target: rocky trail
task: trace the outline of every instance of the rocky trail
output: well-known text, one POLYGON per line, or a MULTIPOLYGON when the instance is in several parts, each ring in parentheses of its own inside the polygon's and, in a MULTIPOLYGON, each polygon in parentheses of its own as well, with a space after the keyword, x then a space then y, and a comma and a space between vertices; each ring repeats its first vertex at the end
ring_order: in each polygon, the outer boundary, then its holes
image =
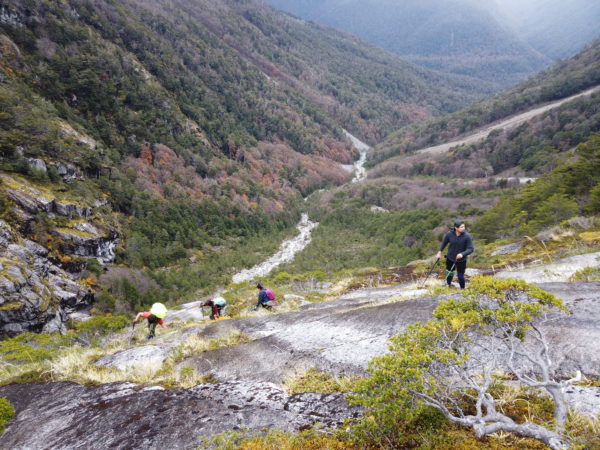
MULTIPOLYGON (((98 360, 97 364, 124 368, 147 363, 149 357, 158 364, 166 359, 180 343, 191 336, 212 339, 234 333, 242 333, 249 338, 240 345, 207 351, 179 362, 176 369, 191 367, 199 374, 209 375, 217 382, 201 384, 189 389, 167 389, 130 383, 116 383, 98 386, 84 386, 62 382, 4 386, 0 388, 0 396, 6 396, 15 406, 17 414, 0 440, 0 448, 22 449, 41 448, 161 448, 195 448, 205 437, 228 430, 274 428, 284 430, 299 430, 316 423, 329 427, 339 425, 345 417, 355 417, 361 410, 347 405, 342 394, 287 394, 282 387, 286 379, 312 368, 336 375, 364 375, 369 359, 385 352, 387 340, 414 322, 428 320, 439 301, 450 296, 460 299, 460 291, 439 296, 428 296, 413 282, 384 287, 354 290, 328 302, 302 305, 298 311, 278 314, 264 313, 254 317, 221 321, 173 331, 164 330, 150 344, 132 348, 98 360)), ((600 377, 600 354, 597 350, 600 332, 600 282, 574 283, 563 280, 549 282, 545 274, 558 272, 567 277, 567 267, 600 266, 599 254, 588 254, 562 261, 530 267, 513 268, 509 276, 527 279, 563 299, 572 314, 554 318, 545 326, 559 374, 569 376, 579 369, 587 376, 600 377)), ((600 388, 571 387, 566 393, 572 407, 584 413, 600 414, 600 388)), ((443 283, 439 278, 430 283, 443 283)))

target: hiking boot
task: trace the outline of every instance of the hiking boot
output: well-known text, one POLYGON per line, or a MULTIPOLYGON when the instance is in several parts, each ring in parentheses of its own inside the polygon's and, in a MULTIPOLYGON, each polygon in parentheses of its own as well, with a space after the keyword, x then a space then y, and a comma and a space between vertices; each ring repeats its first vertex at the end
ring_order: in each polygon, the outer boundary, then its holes
POLYGON ((151 339, 155 337, 155 336, 151 334, 146 336, 147 339, 151 339))

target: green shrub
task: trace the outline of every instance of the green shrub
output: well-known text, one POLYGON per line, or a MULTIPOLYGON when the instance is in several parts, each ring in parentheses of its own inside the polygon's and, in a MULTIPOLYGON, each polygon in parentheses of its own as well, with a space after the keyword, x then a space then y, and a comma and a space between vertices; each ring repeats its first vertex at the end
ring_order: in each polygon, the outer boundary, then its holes
POLYGON ((14 408, 10 402, 3 396, 0 400, 0 436, 4 433, 7 423, 13 418, 14 414, 14 408))
POLYGON ((99 261, 95 258, 92 258, 87 261, 86 265, 86 269, 90 272, 97 276, 99 276, 102 274, 103 270, 102 266, 99 261))
MULTIPOLYGON (((515 353, 527 351, 532 353, 537 350, 523 350, 524 341, 541 345, 544 336, 531 337, 533 321, 551 310, 564 309, 561 302, 554 296, 520 280, 503 280, 490 277, 474 277, 468 289, 463 292, 464 299, 459 301, 452 299, 441 301, 428 322, 411 324, 407 331, 390 339, 390 350, 386 355, 374 358, 369 365, 370 378, 357 382, 357 392, 350 400, 368 408, 357 430, 363 436, 399 447, 411 446, 405 436, 415 435, 416 427, 421 430, 417 433, 430 435, 440 428, 441 413, 449 422, 475 430, 477 423, 498 423, 501 415, 489 404, 496 405, 494 386, 500 366, 507 363, 513 371, 513 360, 502 361, 504 348, 513 348, 515 353), (494 336, 503 343, 497 345, 490 336, 494 336), (432 412, 431 407, 438 409, 439 413, 432 412)), ((558 407, 553 418, 550 407, 550 414, 545 410, 536 413, 535 417, 521 416, 519 422, 527 422, 527 427, 543 429, 548 434, 539 433, 534 436, 547 444, 547 435, 552 434, 552 421, 562 425, 566 419, 558 407)), ((511 404, 503 405, 503 414, 508 414, 511 404)), ((519 429, 516 435, 535 437, 519 429)), ((540 383, 548 381, 544 378, 540 377, 540 383)), ((554 398, 547 402, 553 406, 554 398)), ((516 370, 512 375, 517 376, 520 372, 516 370)))
POLYGON ((130 323, 130 319, 123 315, 114 316, 108 315, 99 316, 95 316, 84 322, 80 322, 75 325, 76 331, 84 333, 90 333, 94 335, 105 335, 111 332, 115 332, 120 330, 130 323))
POLYGON ((23 362, 36 362, 51 359, 57 349, 66 346, 69 342, 68 338, 57 333, 49 334, 24 333, 18 336, 0 341, 0 356, 4 361, 23 362))
POLYGON ((358 377, 342 377, 340 378, 330 374, 322 372, 316 369, 310 369, 305 373, 289 380, 285 383, 287 391, 294 394, 298 393, 317 392, 333 393, 334 392, 350 392, 354 390, 355 384, 359 379, 358 377))

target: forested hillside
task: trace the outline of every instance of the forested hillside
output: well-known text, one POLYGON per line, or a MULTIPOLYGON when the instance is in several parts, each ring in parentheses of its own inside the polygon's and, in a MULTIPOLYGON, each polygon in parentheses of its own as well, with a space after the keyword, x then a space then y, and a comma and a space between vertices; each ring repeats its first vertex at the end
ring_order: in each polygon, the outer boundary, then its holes
MULTIPOLYGON (((406 127, 392 134, 370 154, 371 165, 381 162, 388 158, 444 142, 448 142, 459 136, 507 117, 545 103, 564 98, 600 84, 600 38, 590 44, 582 51, 573 57, 560 62, 512 89, 495 95, 488 99, 456 113, 440 118, 406 127)), ((599 130, 597 120, 597 97, 593 96, 589 101, 580 100, 576 103, 563 106, 561 118, 550 119, 542 124, 543 143, 548 143, 548 138, 563 141, 565 137, 569 142, 560 144, 564 148, 585 140, 590 133, 599 130)), ((531 129, 529 140, 539 131, 535 126, 529 125, 531 129)), ((499 135, 493 135, 489 139, 496 142, 499 135)), ((506 167, 499 163, 497 172, 506 167)), ((517 145, 523 153, 522 142, 517 145)), ((488 146, 486 141, 480 147, 488 146)), ((510 161, 514 162, 515 158, 511 156, 510 161)))
POLYGON ((395 53, 419 65, 441 71, 467 75, 481 79, 498 89, 513 85, 550 64, 551 59, 534 49, 519 37, 505 22, 492 1, 478 1, 464 0, 449 2, 441 0, 410 1, 378 0, 311 0, 307 1, 285 0, 268 0, 275 6, 300 17, 348 31, 391 52, 395 53))
POLYGON ((472 79, 444 75, 418 68, 351 36, 281 15, 260 1, 82 1, 13 0, 0 5, 0 141, 2 181, 1 215, 16 232, 49 250, 52 261, 75 273, 90 265, 83 274, 108 308, 125 297, 130 308, 156 298, 179 298, 197 288, 224 283, 235 269, 255 263, 273 249, 298 218, 301 198, 320 188, 345 183, 351 176, 341 167, 357 157, 342 128, 374 144, 393 130, 415 121, 454 111, 482 97, 488 88, 472 79), (154 282, 138 281, 122 270, 104 276, 87 256, 101 252, 126 267, 173 270, 151 272, 154 282))
POLYGON ((457 146, 441 152, 414 152, 428 145, 449 142, 480 127, 487 131, 494 121, 520 111, 531 109, 599 84, 600 41, 595 41, 586 50, 513 89, 460 112, 421 124, 417 124, 390 136, 384 143, 369 151, 367 179, 310 197, 311 216, 322 222, 312 244, 284 270, 293 273, 315 266, 327 266, 339 269, 362 266, 391 267, 434 254, 445 223, 451 223, 456 216, 466 219, 476 238, 494 239, 536 234, 545 227, 553 226, 576 216, 597 214, 595 162, 598 152, 596 133, 600 132, 600 93, 595 91, 533 116, 516 126, 492 130, 487 137, 471 144, 457 146), (520 184, 531 182, 542 175, 540 180, 520 188, 520 184))

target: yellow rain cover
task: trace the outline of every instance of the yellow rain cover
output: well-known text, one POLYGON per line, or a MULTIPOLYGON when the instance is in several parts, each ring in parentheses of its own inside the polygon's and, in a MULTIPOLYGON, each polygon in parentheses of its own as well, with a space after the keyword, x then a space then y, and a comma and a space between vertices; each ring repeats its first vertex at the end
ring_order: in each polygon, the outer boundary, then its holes
POLYGON ((154 303, 151 308, 150 311, 152 314, 161 319, 165 317, 167 313, 167 308, 161 303, 154 303))

